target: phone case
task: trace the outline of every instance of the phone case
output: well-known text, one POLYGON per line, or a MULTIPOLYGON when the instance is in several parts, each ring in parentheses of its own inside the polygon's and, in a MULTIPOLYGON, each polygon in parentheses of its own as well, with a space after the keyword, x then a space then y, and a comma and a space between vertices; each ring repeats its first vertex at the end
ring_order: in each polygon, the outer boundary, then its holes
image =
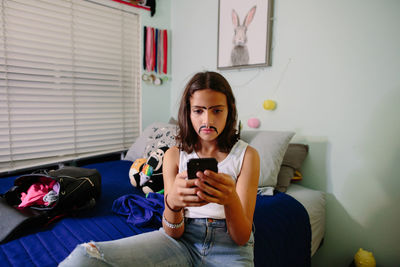
POLYGON ((191 179, 196 178, 196 173, 199 171, 212 170, 210 171, 218 172, 218 163, 216 159, 214 158, 197 158, 193 159, 190 159, 187 164, 188 178, 191 179))

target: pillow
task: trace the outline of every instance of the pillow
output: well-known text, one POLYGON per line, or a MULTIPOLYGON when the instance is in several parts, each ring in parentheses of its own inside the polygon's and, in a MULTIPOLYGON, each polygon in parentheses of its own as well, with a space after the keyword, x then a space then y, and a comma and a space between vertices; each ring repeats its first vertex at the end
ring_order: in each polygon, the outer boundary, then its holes
POLYGON ((260 158, 260 175, 258 187, 275 187, 277 183, 277 178, 281 165, 284 155, 288 147, 290 141, 294 135, 294 132, 280 131, 243 131, 241 134, 241 139, 247 142, 258 151, 260 158))
POLYGON ((175 145, 175 139, 177 128, 178 126, 167 123, 159 122, 155 122, 147 127, 137 139, 134 143, 129 149, 124 159, 130 161, 134 161, 139 158, 148 158, 151 152, 162 146, 166 146, 170 147, 175 145))
POLYGON ((173 117, 170 117, 169 121, 167 122, 170 124, 178 125, 178 121, 173 117))
POLYGON ((297 144, 291 143, 288 147, 283 159, 280 171, 279 171, 276 189, 282 192, 286 192, 288 186, 289 186, 292 179, 295 175, 295 171, 299 171, 303 162, 307 155, 309 150, 309 146, 304 144, 297 144))

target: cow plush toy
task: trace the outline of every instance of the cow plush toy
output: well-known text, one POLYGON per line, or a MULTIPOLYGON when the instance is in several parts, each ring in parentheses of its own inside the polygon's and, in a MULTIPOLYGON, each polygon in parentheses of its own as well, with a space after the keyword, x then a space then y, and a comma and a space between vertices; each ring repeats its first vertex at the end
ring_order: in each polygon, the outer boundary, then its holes
POLYGON ((133 186, 138 188, 142 190, 145 194, 152 192, 158 192, 164 189, 163 177, 162 172, 162 166, 164 154, 168 150, 169 146, 158 147, 155 151, 152 151, 147 159, 143 158, 136 159, 132 165, 129 172, 130 181, 133 186))

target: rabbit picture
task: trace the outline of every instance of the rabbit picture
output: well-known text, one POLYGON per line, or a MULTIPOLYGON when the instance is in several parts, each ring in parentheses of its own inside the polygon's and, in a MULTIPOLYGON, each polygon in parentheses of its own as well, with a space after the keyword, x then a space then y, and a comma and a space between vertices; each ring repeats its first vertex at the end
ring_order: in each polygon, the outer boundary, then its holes
POLYGON ((256 10, 256 6, 253 6, 248 12, 241 26, 240 21, 238 14, 235 10, 236 9, 232 9, 232 22, 234 27, 233 46, 231 53, 231 60, 232 66, 243 65, 247 65, 249 62, 249 52, 247 46, 247 30, 254 17, 256 10))

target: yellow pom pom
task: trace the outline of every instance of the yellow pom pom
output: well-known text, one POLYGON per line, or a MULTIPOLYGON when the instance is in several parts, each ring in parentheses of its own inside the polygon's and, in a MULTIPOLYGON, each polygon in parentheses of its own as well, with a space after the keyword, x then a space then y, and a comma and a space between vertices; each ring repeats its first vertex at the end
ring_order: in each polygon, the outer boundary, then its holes
POLYGON ((268 99, 269 100, 265 100, 263 104, 264 109, 267 110, 274 110, 276 107, 276 102, 274 100, 268 99))
POLYGON ((354 260, 356 267, 376 267, 376 262, 372 252, 367 251, 360 248, 354 257, 354 260))

